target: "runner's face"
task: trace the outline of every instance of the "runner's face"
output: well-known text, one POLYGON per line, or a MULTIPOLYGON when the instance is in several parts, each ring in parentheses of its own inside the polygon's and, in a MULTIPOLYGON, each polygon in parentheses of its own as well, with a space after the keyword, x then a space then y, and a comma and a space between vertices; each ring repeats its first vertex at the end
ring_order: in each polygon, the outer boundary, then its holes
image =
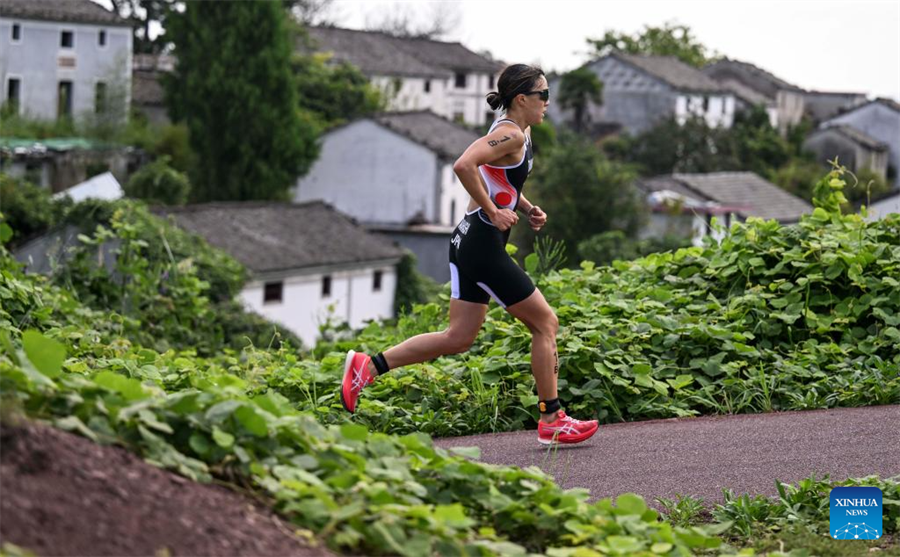
MULTIPOLYGON (((541 99, 541 95, 537 94, 525 95, 526 103, 525 101, 526 115, 530 125, 538 124, 542 122, 549 104, 549 99, 545 101, 541 99)), ((544 76, 541 76, 535 84, 531 91, 541 91, 549 88, 548 82, 544 76)))

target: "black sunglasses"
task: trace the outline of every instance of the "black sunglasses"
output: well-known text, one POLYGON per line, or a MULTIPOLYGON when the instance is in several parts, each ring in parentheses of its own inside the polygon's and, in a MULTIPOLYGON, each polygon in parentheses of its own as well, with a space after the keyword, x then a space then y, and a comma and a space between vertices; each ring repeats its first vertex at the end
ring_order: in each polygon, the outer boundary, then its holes
POLYGON ((550 92, 549 88, 544 90, 522 93, 527 96, 530 95, 536 95, 534 94, 540 95, 540 99, 545 102, 549 100, 550 96, 550 92))

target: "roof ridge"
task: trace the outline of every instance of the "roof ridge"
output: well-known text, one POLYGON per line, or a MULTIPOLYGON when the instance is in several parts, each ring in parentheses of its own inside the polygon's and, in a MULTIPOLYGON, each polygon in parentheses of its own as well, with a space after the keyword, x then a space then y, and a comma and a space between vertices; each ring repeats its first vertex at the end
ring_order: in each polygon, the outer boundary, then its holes
POLYGON ((477 132, 463 125, 449 119, 428 109, 417 111, 398 111, 387 114, 373 115, 363 119, 368 119, 390 131, 395 133, 428 149, 439 155, 454 157, 458 155, 449 150, 437 140, 430 136, 424 138, 416 135, 414 130, 405 128, 401 125, 395 125, 389 118, 395 116, 430 116, 444 124, 455 128, 459 131, 475 136, 472 140, 477 139, 477 132))
POLYGON ((405 40, 421 40, 444 44, 463 44, 459 41, 448 42, 426 37, 406 37, 395 35, 387 31, 370 29, 355 29, 347 27, 342 27, 335 25, 314 25, 313 28, 353 32, 358 33, 379 34, 392 39, 405 40))
POLYGON ((821 126, 810 134, 811 135, 828 131, 833 129, 843 134, 852 140, 858 141, 861 139, 866 142, 872 143, 880 148, 885 149, 890 148, 887 143, 863 131, 848 123, 836 123, 834 124, 821 126))
POLYGON ((117 12, 91 0, 70 0, 66 2, 59 2, 52 0, 1 0, 0 5, 3 18, 24 19, 42 21, 57 21, 86 24, 97 24, 121 26, 128 26, 132 24, 117 12))
POLYGON ((737 59, 735 58, 728 58, 727 56, 722 59, 711 63, 703 67, 711 66, 720 63, 724 62, 737 64, 750 67, 751 68, 762 73, 770 76, 781 81, 784 81, 770 71, 755 64, 755 63, 737 59))
POLYGON ((730 174, 734 175, 741 174, 752 174, 758 176, 755 172, 747 170, 724 170, 722 171, 705 172, 683 173, 673 173, 673 175, 688 176, 702 176, 721 175, 730 174))
POLYGON ((604 56, 592 60, 587 64, 591 64, 608 57, 612 57, 678 90, 695 91, 704 91, 714 93, 724 93, 733 94, 721 84, 707 75, 699 69, 686 63, 675 56, 667 55, 654 55, 625 53, 618 50, 614 50, 604 56), (670 64, 674 63, 676 67, 665 70, 659 67, 648 67, 642 62, 665 62, 670 64), (683 80, 673 78, 671 70, 690 72, 686 76, 682 74, 683 80))
POLYGON ((425 108, 408 111, 399 110, 391 111, 384 111, 376 114, 373 116, 388 116, 411 115, 425 114, 433 116, 445 122, 455 126, 467 132, 477 133, 474 130, 463 124, 447 117, 434 111, 430 108, 425 108))
POLYGON ((320 204, 331 207, 328 203, 323 200, 317 199, 301 202, 269 200, 245 200, 241 201, 231 200, 220 200, 176 206, 159 206, 160 209, 166 212, 197 212, 205 210, 224 209, 246 209, 266 207, 277 207, 300 208, 317 204, 320 204))

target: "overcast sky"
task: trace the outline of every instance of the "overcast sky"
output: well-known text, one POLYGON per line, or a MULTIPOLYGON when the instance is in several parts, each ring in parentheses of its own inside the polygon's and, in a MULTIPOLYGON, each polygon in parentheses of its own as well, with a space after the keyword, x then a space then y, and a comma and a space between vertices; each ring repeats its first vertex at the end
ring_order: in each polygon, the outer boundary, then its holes
MULTIPOLYGON (((686 25, 707 48, 732 58, 752 63, 787 81, 806 89, 861 92, 873 97, 884 96, 900 101, 900 0, 778 0, 659 1, 653 0, 455 0, 449 10, 457 13, 459 25, 447 40, 458 40, 474 51, 488 50, 497 58, 507 62, 540 63, 545 70, 568 71, 587 60, 587 37, 600 38, 607 29, 629 34, 638 32, 646 25, 658 26, 669 20, 686 25)), ((335 0, 331 15, 339 26, 362 29, 386 10, 407 10, 422 18, 431 12, 436 1, 335 0)))

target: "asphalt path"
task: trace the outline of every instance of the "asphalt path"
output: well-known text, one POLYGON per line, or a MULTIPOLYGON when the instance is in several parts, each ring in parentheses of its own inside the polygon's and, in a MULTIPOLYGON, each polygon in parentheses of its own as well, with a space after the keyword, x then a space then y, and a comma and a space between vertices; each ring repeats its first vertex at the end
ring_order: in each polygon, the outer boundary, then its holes
POLYGON ((818 477, 828 474, 834 481, 876 474, 884 478, 900 475, 900 405, 659 420, 602 425, 591 439, 581 444, 548 448, 538 443, 536 431, 527 431, 438 439, 434 443, 441 448, 477 446, 481 449, 480 462, 526 467, 535 465, 552 476, 564 488, 589 488, 591 500, 630 492, 642 495, 650 505, 659 508, 656 497, 674 498, 677 493, 701 498, 708 504, 723 502, 722 488, 730 488, 736 492, 777 496, 775 480, 792 484, 815 473, 818 477))

